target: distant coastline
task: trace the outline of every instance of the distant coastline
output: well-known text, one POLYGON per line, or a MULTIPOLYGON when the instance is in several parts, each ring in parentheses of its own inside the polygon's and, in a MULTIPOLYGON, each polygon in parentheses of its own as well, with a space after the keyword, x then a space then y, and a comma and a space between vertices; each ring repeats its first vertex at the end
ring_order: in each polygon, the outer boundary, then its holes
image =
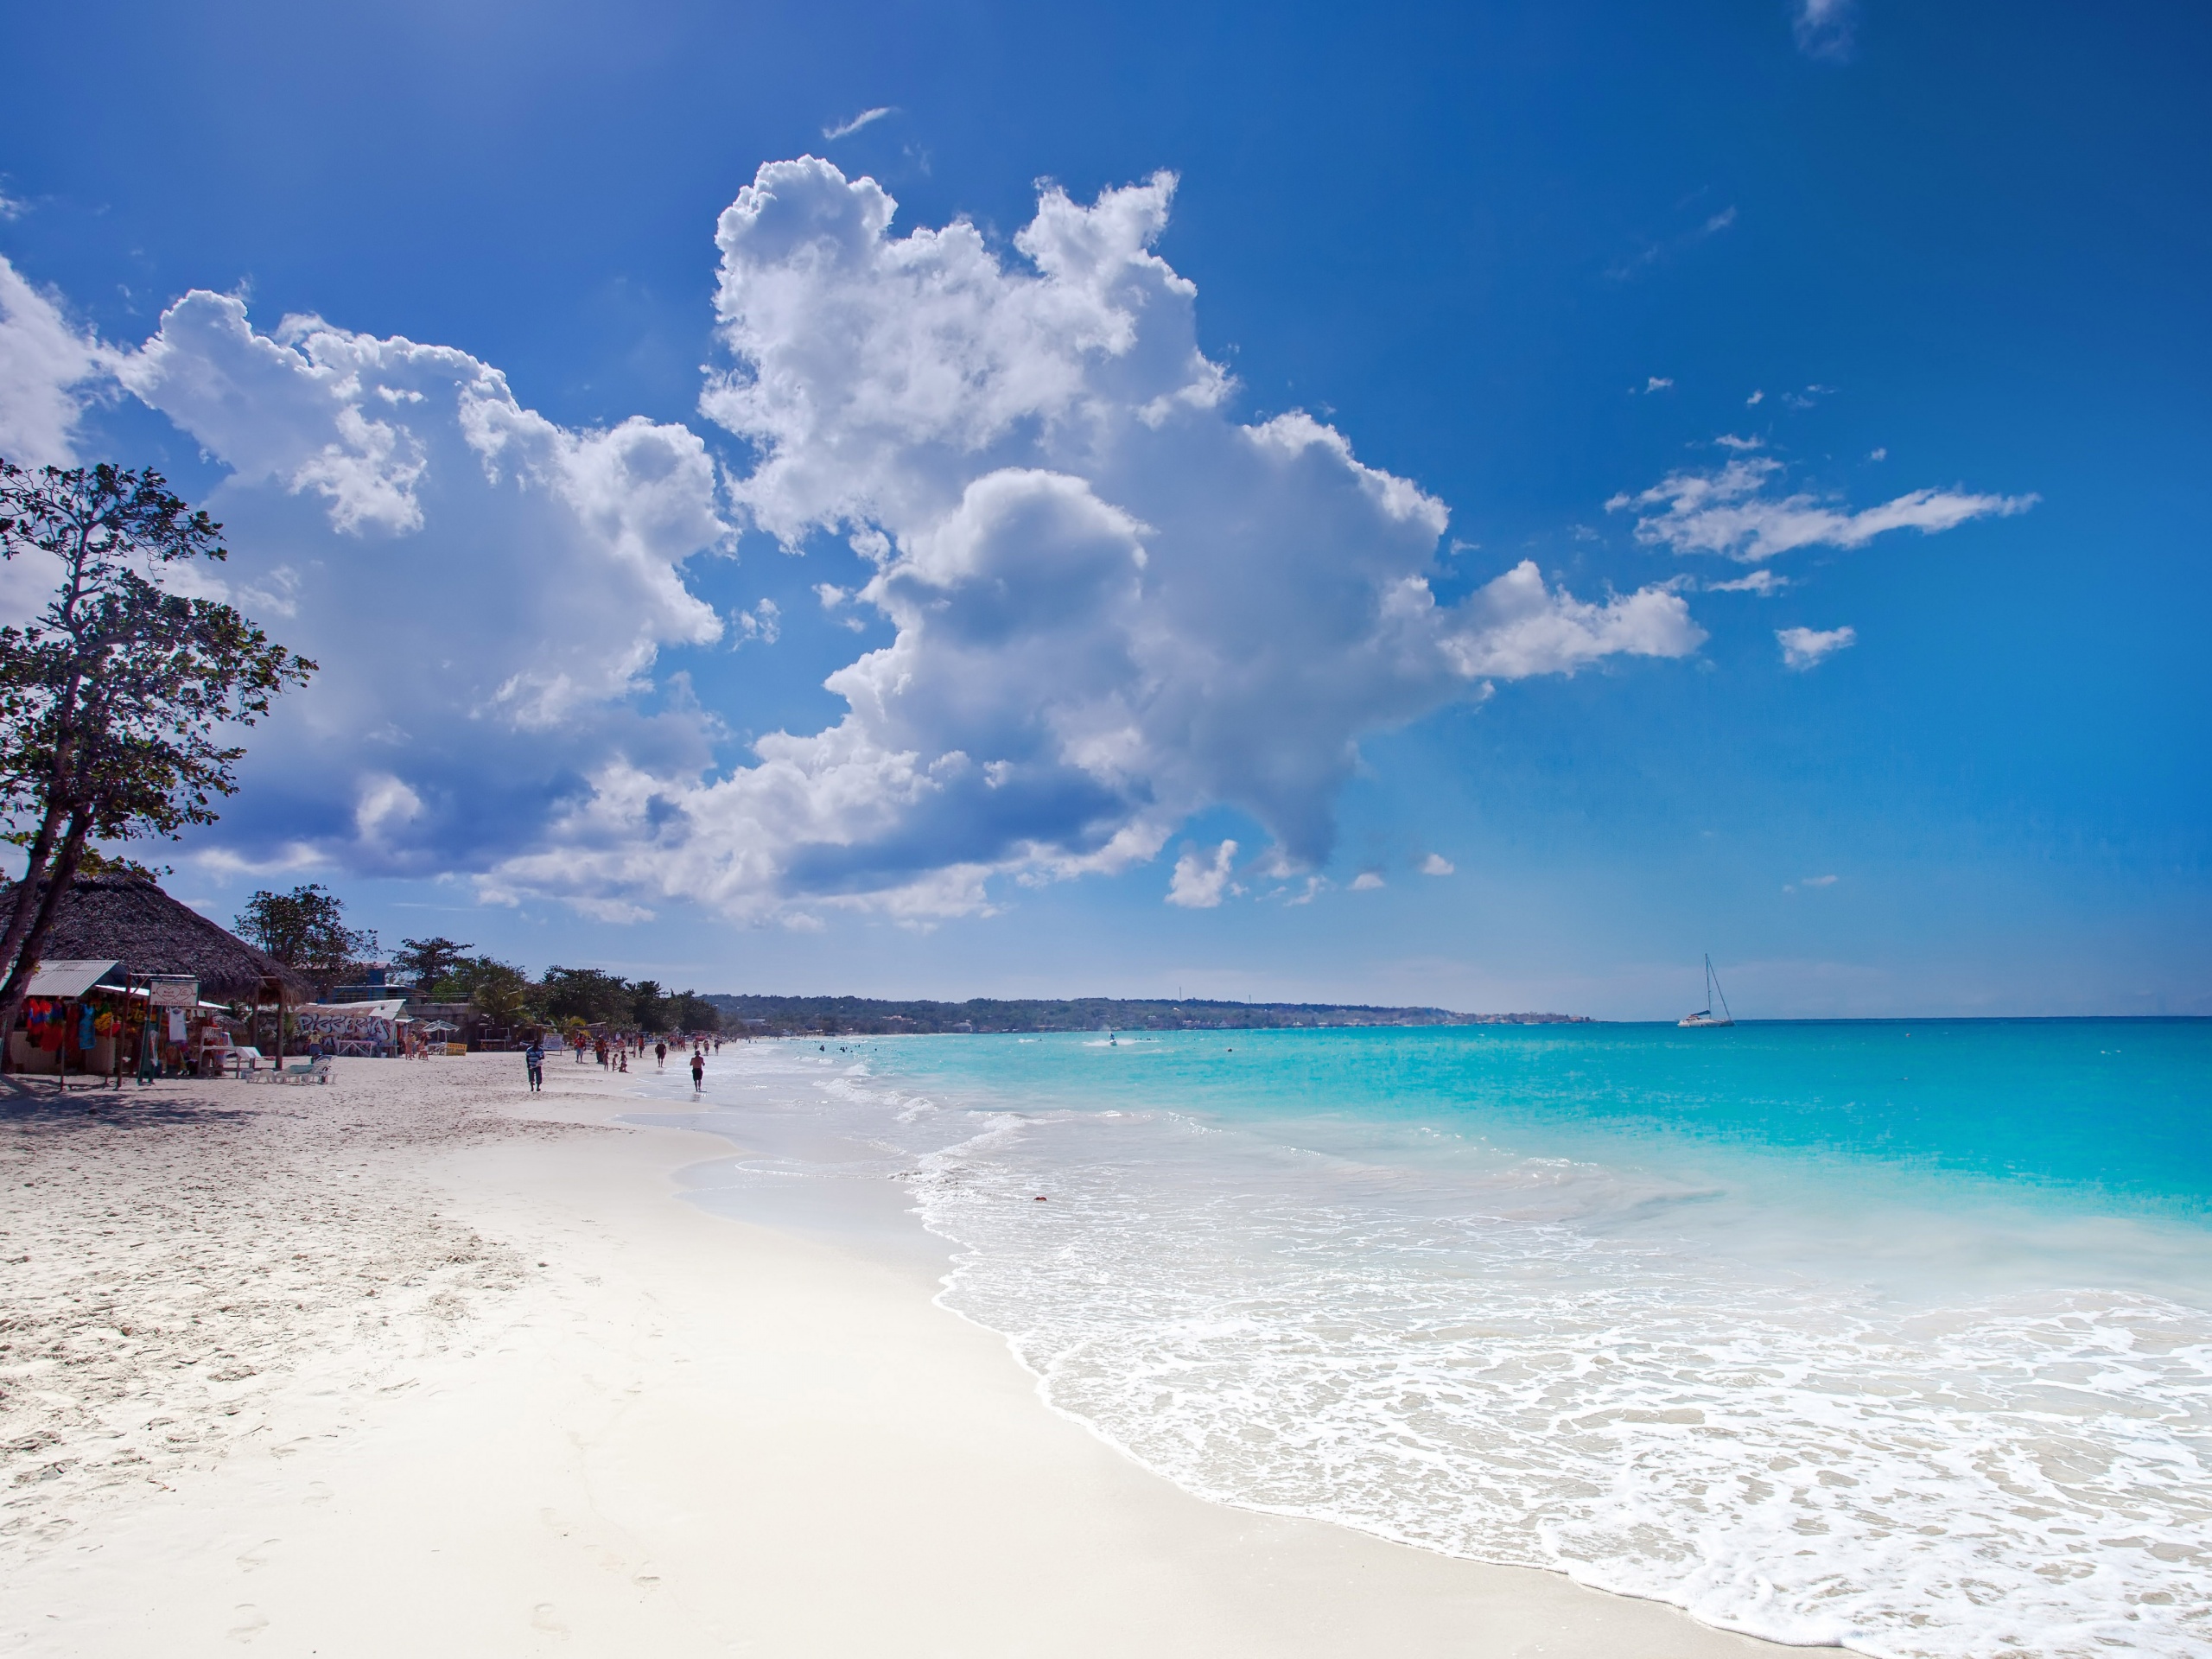
POLYGON ((749 1032, 859 1035, 1034 1033, 1109 1029, 1116 1031, 1300 1029, 1334 1027, 1593 1024, 1591 1016, 1547 1013, 1471 1014, 1426 1007, 1243 1002, 1192 999, 972 999, 965 1001, 898 1001, 849 996, 785 996, 717 994, 702 998, 722 1012, 728 1029, 749 1032))

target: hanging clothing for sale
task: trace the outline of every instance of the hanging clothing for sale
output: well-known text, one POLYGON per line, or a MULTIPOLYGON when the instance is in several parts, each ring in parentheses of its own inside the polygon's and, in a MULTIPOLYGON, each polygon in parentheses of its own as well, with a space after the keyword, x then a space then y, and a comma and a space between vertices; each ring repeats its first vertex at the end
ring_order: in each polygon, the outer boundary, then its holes
POLYGON ((95 1037, 95 1009, 88 1003, 80 1005, 77 1045, 80 1051, 89 1051, 93 1046, 95 1037))
POLYGON ((186 1039, 186 1015, 182 1009, 172 1008, 167 1011, 167 1039, 173 1043, 182 1043, 186 1039))

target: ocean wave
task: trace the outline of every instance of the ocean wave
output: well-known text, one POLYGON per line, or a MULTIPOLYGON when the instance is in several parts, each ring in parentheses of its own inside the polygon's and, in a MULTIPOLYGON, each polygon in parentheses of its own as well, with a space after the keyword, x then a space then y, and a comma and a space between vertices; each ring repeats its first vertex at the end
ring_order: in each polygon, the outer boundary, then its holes
POLYGON ((1005 1336, 1052 1399, 1163 1475, 1205 1497, 1263 1510, 1319 1517, 1447 1554, 1555 1569, 1605 1589, 1670 1601, 1726 1629, 1905 1659, 2005 1655, 2212 1654, 2212 1619, 2201 1589, 2212 1560, 2212 1321, 2158 1296, 2085 1291, 1901 1309, 1847 1280, 1745 1274, 1741 1264, 1700 1259, 1651 1230, 1609 1235, 1610 1222, 1726 1199, 1713 1189, 1659 1190, 1566 1160, 1521 1160, 1459 1185, 1457 1209, 1439 1214, 1433 1188, 1394 1203, 1389 1178, 1282 1147, 1188 1149, 1200 1126, 1167 1113, 997 1115, 977 1135, 921 1160, 913 1182, 925 1224, 963 1247, 944 1300, 1005 1336))

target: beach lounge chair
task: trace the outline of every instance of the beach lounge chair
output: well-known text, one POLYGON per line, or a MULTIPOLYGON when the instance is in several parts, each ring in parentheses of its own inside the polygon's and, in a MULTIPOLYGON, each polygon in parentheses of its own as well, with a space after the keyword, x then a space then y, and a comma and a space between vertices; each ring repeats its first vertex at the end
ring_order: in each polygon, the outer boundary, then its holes
POLYGON ((223 1074, 244 1077, 257 1074, 263 1066, 264 1058, 257 1047, 250 1046, 235 1046, 218 1052, 223 1074))
POLYGON ((334 1068, 332 1058, 327 1056, 285 1065, 281 1080, 293 1084, 328 1084, 334 1068))

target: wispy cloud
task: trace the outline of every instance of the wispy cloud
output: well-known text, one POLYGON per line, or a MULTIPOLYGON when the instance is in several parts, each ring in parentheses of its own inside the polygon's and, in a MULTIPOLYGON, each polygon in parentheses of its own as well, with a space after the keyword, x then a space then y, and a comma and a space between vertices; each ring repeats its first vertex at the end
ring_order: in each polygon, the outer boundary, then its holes
POLYGON ((1738 209, 1732 205, 1711 214, 1696 226, 1647 245, 1608 269, 1606 275, 1614 281, 1627 281, 1730 228, 1738 218, 1738 209))
POLYGON ((1855 630, 1849 626, 1821 632, 1801 626, 1776 631, 1776 637, 1781 646, 1785 667, 1800 672, 1809 670, 1829 657, 1856 644, 1855 630))
POLYGON ((1847 61, 1853 49, 1858 10, 1853 0, 1797 0, 1793 22, 1794 36, 1799 49, 1808 56, 1832 61, 1847 61))
POLYGON ((867 626, 864 618, 855 610, 845 611, 840 615, 840 609, 855 596, 851 591, 828 582, 816 584, 813 589, 823 610, 835 615, 842 626, 854 632, 864 632, 867 626))
POLYGON ((765 645, 773 645, 780 636, 780 610, 772 599, 762 598, 751 613, 741 610, 734 614, 733 649, 740 648, 747 643, 757 642, 765 645))
POLYGON ((1771 457, 1751 456, 1731 460, 1716 472, 1678 472, 1637 495, 1618 494, 1605 504, 1608 511, 1637 510, 1636 537, 1645 544, 1664 544, 1678 553, 1712 553, 1752 563, 1800 548, 1822 545, 1853 550, 1888 531, 1909 529, 1932 535, 1981 517, 2014 515, 2029 510, 2039 498, 2034 494, 2007 496, 1928 488, 1910 492, 1881 505, 1853 512, 1807 493, 1773 493, 1785 469, 1771 457))
POLYGON ((823 128, 823 136, 825 141, 834 142, 850 136, 874 123, 896 112, 894 106, 880 106, 866 110, 846 122, 823 128))
POLYGON ((1789 579, 1763 567, 1732 581, 1707 584, 1707 591, 1718 593, 1734 592, 1749 593, 1763 598, 1772 596, 1789 586, 1789 579))

